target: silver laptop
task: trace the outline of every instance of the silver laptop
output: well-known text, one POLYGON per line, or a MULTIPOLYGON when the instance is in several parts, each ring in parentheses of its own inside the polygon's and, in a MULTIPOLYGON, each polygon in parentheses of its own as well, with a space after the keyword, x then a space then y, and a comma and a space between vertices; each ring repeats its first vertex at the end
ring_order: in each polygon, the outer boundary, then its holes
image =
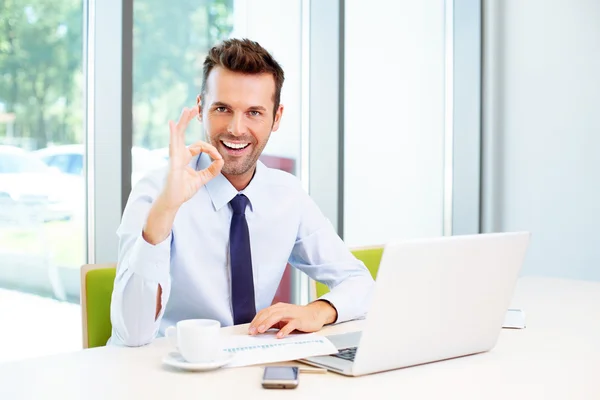
POLYGON ((395 241, 385 246, 369 313, 362 332, 339 335, 329 337, 339 350, 339 354, 307 358, 300 361, 346 375, 356 376, 411 366, 484 352, 492 349, 497 341, 529 243, 530 234, 526 232, 456 236, 408 241, 395 241))

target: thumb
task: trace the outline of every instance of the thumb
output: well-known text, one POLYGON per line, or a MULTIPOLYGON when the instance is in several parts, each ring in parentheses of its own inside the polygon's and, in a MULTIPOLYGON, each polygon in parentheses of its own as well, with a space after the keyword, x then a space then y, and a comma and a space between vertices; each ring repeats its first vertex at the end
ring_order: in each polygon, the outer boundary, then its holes
POLYGON ((209 181, 215 177, 220 173, 222 168, 225 162, 221 159, 219 160, 214 160, 210 166, 200 171, 197 171, 197 175, 203 184, 209 181))
POLYGON ((224 165, 224 161, 221 157, 220 159, 216 159, 211 163, 207 169, 210 174, 214 177, 218 175, 221 171, 224 165))

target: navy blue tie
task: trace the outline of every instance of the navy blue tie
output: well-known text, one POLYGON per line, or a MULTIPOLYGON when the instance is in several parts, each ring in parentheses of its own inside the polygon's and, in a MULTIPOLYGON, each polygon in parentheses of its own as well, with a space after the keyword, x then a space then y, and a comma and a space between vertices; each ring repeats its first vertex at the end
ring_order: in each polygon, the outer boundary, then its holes
POLYGON ((245 210, 249 200, 246 196, 241 194, 235 196, 230 202, 233 212, 230 228, 230 251, 232 290, 232 303, 234 322, 235 325, 247 323, 251 322, 256 315, 252 266, 249 231, 245 215, 245 210))

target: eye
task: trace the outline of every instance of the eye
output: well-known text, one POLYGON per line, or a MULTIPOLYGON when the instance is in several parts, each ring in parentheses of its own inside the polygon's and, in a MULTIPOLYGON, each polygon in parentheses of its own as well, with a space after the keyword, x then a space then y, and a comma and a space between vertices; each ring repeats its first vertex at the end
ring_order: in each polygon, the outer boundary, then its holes
POLYGON ((252 116, 258 116, 262 115, 261 112, 254 110, 253 110, 248 113, 252 116))
POLYGON ((218 107, 215 110, 220 113, 227 112, 227 108, 222 106, 218 107))

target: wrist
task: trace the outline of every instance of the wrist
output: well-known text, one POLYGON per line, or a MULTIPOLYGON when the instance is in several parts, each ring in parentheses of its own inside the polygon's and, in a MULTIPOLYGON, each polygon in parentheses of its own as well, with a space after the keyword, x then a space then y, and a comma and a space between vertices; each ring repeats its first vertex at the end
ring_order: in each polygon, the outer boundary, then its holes
POLYGON ((166 239, 169 235, 172 229, 173 222, 175 218, 178 208, 168 207, 160 197, 158 197, 152 206, 148 215, 147 220, 142 232, 142 235, 145 241, 153 245, 157 245, 166 239))
POLYGON ((317 319, 324 325, 335 323, 337 319, 337 311, 333 305, 329 302, 325 300, 316 300, 308 305, 315 308, 317 319))
POLYGON ((163 192, 156 199, 152 207, 152 211, 174 217, 178 211, 181 205, 179 204, 172 204, 168 202, 163 192))

